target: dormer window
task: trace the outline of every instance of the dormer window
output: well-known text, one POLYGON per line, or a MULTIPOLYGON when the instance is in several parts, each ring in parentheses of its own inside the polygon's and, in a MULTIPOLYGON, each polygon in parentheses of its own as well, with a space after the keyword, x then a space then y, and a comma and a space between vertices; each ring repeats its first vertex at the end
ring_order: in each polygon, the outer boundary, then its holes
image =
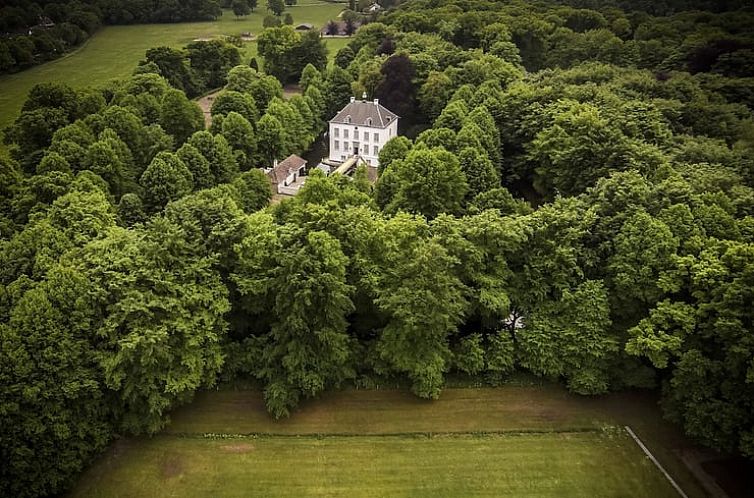
POLYGON ((367 126, 371 126, 372 124, 372 118, 370 117, 371 118, 367 118, 366 123, 367 126))
POLYGON ((351 122, 351 116, 349 115, 347 115, 345 119, 345 122, 348 124, 352 123, 351 122))

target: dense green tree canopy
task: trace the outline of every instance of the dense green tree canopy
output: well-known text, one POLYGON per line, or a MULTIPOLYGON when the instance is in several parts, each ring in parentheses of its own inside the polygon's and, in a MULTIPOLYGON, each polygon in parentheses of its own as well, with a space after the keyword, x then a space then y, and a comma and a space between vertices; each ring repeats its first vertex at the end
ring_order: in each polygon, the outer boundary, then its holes
MULTIPOLYGON (((19 116, 4 133, 10 156, 0 158, 0 442, 0 494, 14 496, 63 494, 78 472, 117 435, 152 433, 163 427, 171 410, 214 382, 254 379, 263 389, 267 407, 276 418, 290 414, 301 400, 344 385, 408 385, 421 398, 438 398, 448 373, 500 384, 515 370, 563 382, 570 391, 588 396, 632 387, 656 388, 666 415, 695 439, 711 447, 754 457, 753 339, 754 259, 754 94, 750 11, 723 12, 706 0, 650 2, 461 2, 457 0, 410 0, 357 29, 330 67, 318 32, 302 34, 287 26, 263 30, 258 41, 264 67, 241 65, 239 50, 223 41, 195 42, 184 48, 152 47, 132 76, 98 89, 80 90, 53 83, 34 87, 19 116), (400 116, 398 135, 381 146, 377 184, 369 184, 373 171, 361 166, 350 176, 326 176, 309 162, 305 185, 294 199, 274 198, 265 168, 293 153, 314 157, 321 152, 313 147, 335 112, 364 91, 400 116), (212 105, 212 126, 207 131, 193 97, 225 86, 212 105), (283 85, 299 81, 302 94, 283 97, 283 85)), ((69 47, 79 43, 76 28, 90 35, 99 23, 215 17, 215 1, 193 0, 181 3, 152 2, 163 11, 144 14, 140 2, 74 2, 54 20, 69 47)), ((0 69, 42 61, 44 52, 30 35, 0 38, 0 69)), ((4 33, 35 21, 2 7, 4 33)))

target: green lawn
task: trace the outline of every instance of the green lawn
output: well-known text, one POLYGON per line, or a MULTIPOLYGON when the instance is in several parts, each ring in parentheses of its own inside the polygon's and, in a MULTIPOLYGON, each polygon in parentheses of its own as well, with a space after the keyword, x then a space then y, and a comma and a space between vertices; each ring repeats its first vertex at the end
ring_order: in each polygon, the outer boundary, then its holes
POLYGON ((706 496, 676 454, 689 444, 660 418, 654 398, 649 394, 631 393, 593 398, 572 396, 556 384, 539 386, 510 386, 494 389, 446 389, 438 401, 421 401, 405 391, 396 390, 332 392, 304 403, 288 420, 275 421, 266 414, 260 392, 223 390, 201 393, 193 403, 174 412, 171 424, 158 437, 120 440, 81 479, 71 496, 265 496, 328 496, 369 497, 373 496, 450 497, 490 496, 629 497, 669 497, 678 496, 621 427, 630 425, 691 497, 706 496))
POLYGON ((627 436, 608 437, 595 433, 537 434, 478 436, 445 436, 428 438, 386 437, 272 438, 217 440, 160 437, 121 447, 118 454, 110 454, 100 465, 105 471, 84 481, 72 496, 91 497, 161 496, 200 497, 461 497, 485 496, 496 497, 673 497, 678 495, 627 436))
MULTIPOLYGON (((111 79, 124 77, 130 74, 149 48, 163 45, 175 47, 183 46, 198 38, 208 38, 220 35, 238 35, 244 32, 259 33, 262 29, 262 19, 268 13, 263 9, 257 9, 254 13, 239 20, 229 11, 225 11, 223 16, 215 22, 113 26, 101 29, 86 44, 64 58, 34 67, 17 74, 0 76, 0 130, 12 122, 17 115, 30 89, 36 84, 44 82, 57 82, 66 83, 76 88, 100 85, 111 79)), ((308 0, 305 4, 289 7, 287 11, 292 14, 295 24, 307 22, 322 27, 328 20, 336 18, 344 6, 337 4, 308 0)), ((346 43, 348 39, 327 39, 331 58, 346 43)), ((245 44, 243 59, 247 62, 256 52, 256 42, 245 44)))

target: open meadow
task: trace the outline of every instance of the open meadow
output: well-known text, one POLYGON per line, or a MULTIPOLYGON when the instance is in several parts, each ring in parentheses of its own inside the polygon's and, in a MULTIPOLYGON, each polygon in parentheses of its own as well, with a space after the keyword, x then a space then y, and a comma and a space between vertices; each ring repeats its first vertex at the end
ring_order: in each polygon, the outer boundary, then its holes
MULTIPOLYGON (((239 35, 244 32, 251 32, 254 36, 262 30, 262 19, 269 13, 261 7, 245 18, 236 18, 231 11, 225 10, 223 16, 214 22, 202 22, 167 24, 153 24, 104 27, 79 49, 58 60, 37 66, 16 74, 0 76, 0 130, 9 125, 17 116, 30 89, 37 84, 47 82, 66 83, 75 88, 98 86, 108 81, 130 75, 148 48, 159 46, 181 47, 196 39, 228 35, 239 35)), ((317 29, 338 16, 343 7, 339 4, 308 0, 302 4, 286 8, 293 17, 295 24, 310 23, 317 29)), ((348 42, 347 38, 327 39, 330 59, 348 42)), ((256 53, 256 42, 247 42, 242 50, 242 59, 247 63, 256 53)))
POLYGON ((635 393, 588 399, 571 395, 555 385, 488 389, 447 389, 435 403, 421 400, 402 390, 326 392, 320 399, 305 402, 289 419, 274 421, 266 413, 260 392, 227 390, 201 393, 194 402, 176 411, 169 426, 155 438, 133 438, 118 441, 80 480, 71 497, 163 496, 333 496, 354 497, 407 496, 415 497, 526 496, 675 497, 677 493, 621 427, 630 424, 691 498, 704 496, 702 489, 676 456, 684 441, 661 420, 653 398, 635 393))

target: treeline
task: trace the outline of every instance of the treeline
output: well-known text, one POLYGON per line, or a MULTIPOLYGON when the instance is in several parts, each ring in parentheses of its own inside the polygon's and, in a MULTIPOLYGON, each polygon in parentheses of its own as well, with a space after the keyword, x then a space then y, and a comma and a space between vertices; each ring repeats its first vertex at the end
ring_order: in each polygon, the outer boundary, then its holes
POLYGON ((136 73, 153 73, 164 77, 171 86, 182 91, 190 98, 196 97, 207 92, 224 86, 230 69, 241 64, 240 52, 237 47, 223 40, 195 41, 180 49, 163 46, 149 49, 137 68, 136 73))
POLYGON ((222 15, 222 11, 216 0, 190 0, 178 2, 163 0, 145 0, 141 1, 119 0, 50 1, 40 0, 29 2, 22 0, 8 0, 0 10, 0 73, 12 73, 60 57, 85 41, 104 24, 159 23, 213 20, 222 15))
POLYGON ((380 19, 403 32, 437 33, 442 38, 466 49, 479 48, 508 56, 509 47, 499 45, 493 48, 490 44, 501 41, 493 32, 505 31, 508 39, 516 45, 524 67, 530 71, 556 67, 566 68, 588 60, 663 71, 714 72, 728 76, 752 76, 754 65, 754 41, 750 28, 754 23, 754 11, 732 11, 716 14, 700 11, 683 12, 667 17, 656 17, 634 7, 622 10, 601 1, 591 8, 577 8, 553 2, 532 3, 521 1, 500 3, 486 2, 464 2, 463 13, 459 14, 457 2, 452 0, 442 1, 410 0, 380 19))
POLYGON ((242 65, 229 71, 227 89, 214 102, 212 130, 204 130, 204 118, 198 107, 160 75, 145 72, 142 65, 133 77, 96 91, 75 91, 63 85, 45 84, 34 87, 17 121, 5 132, 15 160, 2 160, 0 176, 0 360, 0 495, 39 496, 63 492, 90 459, 118 434, 153 432, 163 426, 170 408, 189 399, 194 390, 214 383, 223 361, 230 306, 228 288, 218 272, 226 235, 243 232, 242 226, 218 226, 229 208, 236 222, 270 203, 270 180, 258 169, 287 154, 305 150, 324 125, 325 98, 319 90, 327 82, 315 71, 305 95, 283 100, 280 82, 242 65), (97 290, 63 262, 70 258, 83 264, 83 249, 99 242, 105 243, 90 262, 102 286, 97 290))
POLYGON ((711 12, 721 12, 737 10, 750 7, 749 3, 745 0, 628 0, 567 0, 562 3, 577 7, 594 9, 603 8, 619 8, 625 11, 642 11, 658 16, 670 15, 678 12, 695 10, 711 12))

